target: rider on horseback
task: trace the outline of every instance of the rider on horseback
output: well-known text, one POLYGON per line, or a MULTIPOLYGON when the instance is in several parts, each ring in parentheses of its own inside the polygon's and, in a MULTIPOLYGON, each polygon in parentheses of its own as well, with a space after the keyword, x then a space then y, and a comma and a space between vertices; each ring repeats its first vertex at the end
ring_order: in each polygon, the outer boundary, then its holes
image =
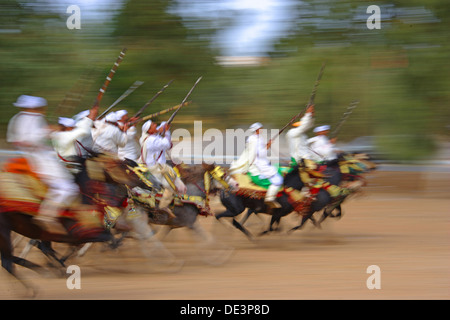
POLYGON ((253 123, 250 128, 252 135, 248 137, 245 149, 240 158, 233 162, 230 167, 230 173, 234 174, 239 173, 250 173, 251 176, 255 176, 261 179, 267 179, 270 183, 265 196, 265 202, 269 207, 276 208, 281 208, 280 204, 276 200, 277 194, 283 183, 283 179, 275 166, 271 165, 269 160, 267 157, 267 143, 260 133, 260 129, 264 126, 260 123, 253 123))
POLYGON ((22 151, 29 164, 42 181, 47 185, 48 189, 45 197, 40 206, 38 215, 34 219, 47 227, 51 227, 51 229, 60 229, 54 231, 66 233, 65 229, 61 230, 62 226, 57 219, 59 213, 73 202, 79 193, 79 188, 74 181, 74 178, 63 165, 59 162, 54 150, 50 147, 49 140, 51 131, 46 121, 44 116, 47 105, 47 101, 43 98, 34 96, 23 95, 18 98, 14 105, 22 110, 10 120, 7 133, 7 141, 13 144, 18 150, 22 151))
POLYGON ((80 170, 76 170, 83 155, 82 151, 78 141, 83 138, 90 135, 93 126, 93 122, 98 113, 98 107, 91 109, 88 115, 77 121, 71 118, 60 117, 58 121, 59 125, 59 130, 52 133, 51 137, 54 148, 59 158, 65 166, 69 168, 70 171, 76 174, 80 170))
POLYGON ((119 125, 117 117, 115 113, 111 112, 106 116, 104 120, 97 120, 95 124, 96 129, 94 130, 93 137, 94 140, 93 151, 100 153, 109 153, 116 156, 118 155, 118 149, 125 146, 127 142, 127 136, 126 132, 128 129, 128 123, 123 126, 119 125))
POLYGON ((310 155, 311 159, 315 162, 321 172, 327 176, 324 180, 320 179, 318 180, 316 185, 318 185, 329 193, 331 197, 335 198, 348 195, 356 188, 360 187, 360 183, 355 183, 344 188, 344 187, 339 186, 341 179, 341 173, 339 165, 338 155, 339 151, 335 147, 336 138, 329 139, 327 135, 328 135, 330 128, 329 124, 316 127, 314 130, 315 137, 308 139, 309 149, 311 150, 310 155))
MULTIPOLYGON (((126 131, 127 139, 126 146, 118 148, 118 156, 121 160, 126 158, 132 160, 136 162, 139 160, 140 152, 140 147, 136 137, 137 131, 135 125, 129 127, 126 131)), ((129 122, 133 122, 133 118, 129 119, 127 110, 120 110, 115 112, 118 122, 119 126, 124 126, 125 123, 129 122)))
POLYGON ((140 162, 145 164, 148 168, 151 174, 161 183, 164 188, 164 192, 159 203, 159 208, 163 210, 173 217, 174 215, 169 207, 174 198, 174 193, 177 192, 186 193, 185 187, 176 173, 166 162, 165 152, 172 147, 171 137, 169 129, 163 121, 159 127, 149 119, 142 127, 142 135, 140 139, 141 149, 141 157, 140 162))

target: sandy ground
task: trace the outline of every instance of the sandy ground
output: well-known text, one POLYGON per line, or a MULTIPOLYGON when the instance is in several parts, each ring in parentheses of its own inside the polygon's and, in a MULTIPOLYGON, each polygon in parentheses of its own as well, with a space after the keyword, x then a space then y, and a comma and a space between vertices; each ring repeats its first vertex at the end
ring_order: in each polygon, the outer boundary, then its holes
MULTIPOLYGON (((386 173, 378 173, 370 181, 365 193, 346 202, 342 219, 327 219, 320 230, 309 224, 302 230, 287 235, 287 230, 299 221, 295 213, 284 218, 279 232, 249 240, 225 220, 219 222, 213 217, 200 217, 199 222, 216 238, 217 246, 201 246, 197 236, 184 229, 175 230, 166 237, 163 243, 169 251, 184 263, 181 267, 175 264, 168 264, 168 258, 159 250, 148 259, 143 256, 137 241, 129 238, 117 251, 105 251, 102 245, 96 245, 83 257, 67 262, 79 266, 81 271, 81 289, 68 290, 66 282, 69 275, 63 270, 60 276, 43 277, 19 266, 16 271, 40 289, 36 299, 80 299, 211 300, 245 300, 362 299, 450 299, 450 206, 448 176, 434 175, 431 183, 428 175, 427 180, 404 174, 397 176, 395 185, 383 185, 386 173), (379 267, 381 289, 369 289, 366 282, 372 274, 366 271, 371 264, 379 267), (411 192, 403 193, 407 187, 411 192)), ((0 275, 0 299, 23 299, 24 290, 2 269, 0 275)), ((255 236, 267 226, 269 215, 251 217, 245 224, 255 236)), ((47 260, 34 248, 28 256, 30 260, 44 264, 47 260)), ((215 200, 214 210, 221 211, 221 205, 215 200)), ((65 246, 59 244, 56 249, 64 251, 65 246)))

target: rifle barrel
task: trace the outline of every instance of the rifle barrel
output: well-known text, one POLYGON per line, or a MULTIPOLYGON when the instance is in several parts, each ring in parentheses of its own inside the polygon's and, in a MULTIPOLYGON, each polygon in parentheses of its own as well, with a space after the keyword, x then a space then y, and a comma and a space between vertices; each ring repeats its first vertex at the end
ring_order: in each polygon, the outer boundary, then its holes
POLYGON ((176 109, 174 113, 173 113, 169 119, 166 124, 166 126, 170 126, 171 123, 176 115, 179 111, 185 104, 185 103, 195 88, 202 78, 202 77, 203 76, 199 77, 193 86, 185 97, 181 103, 179 108, 176 109))
POLYGON ((102 98, 108 86, 114 75, 115 74, 118 67, 122 61, 126 53, 127 49, 128 48, 123 48, 114 64, 109 73, 105 81, 100 89, 94 104, 94 107, 99 105, 102 98))

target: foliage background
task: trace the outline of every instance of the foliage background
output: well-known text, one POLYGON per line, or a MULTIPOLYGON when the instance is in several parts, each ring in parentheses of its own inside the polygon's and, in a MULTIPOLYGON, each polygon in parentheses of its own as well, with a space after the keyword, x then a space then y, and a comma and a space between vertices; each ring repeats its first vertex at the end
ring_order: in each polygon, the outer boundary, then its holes
POLYGON ((280 128, 305 107, 321 65, 326 61, 326 68, 316 96, 316 123, 336 125, 350 102, 356 98, 361 102, 339 133, 339 141, 349 141, 360 136, 375 136, 378 148, 392 160, 404 160, 428 158, 435 152, 436 141, 449 139, 450 115, 448 104, 450 95, 449 34, 450 5, 444 0, 392 0, 384 1, 314 0, 293 1, 297 15, 291 22, 292 26, 267 52, 261 52, 265 62, 258 66, 226 67, 216 63, 221 49, 212 44, 219 31, 233 23, 234 12, 208 18, 176 13, 175 7, 191 3, 214 4, 212 0, 173 1, 151 0, 127 0, 104 8, 96 13, 108 17, 101 20, 82 20, 81 30, 70 30, 65 26, 68 15, 64 9, 77 1, 59 3, 43 0, 0 0, 0 137, 4 138, 7 122, 18 111, 11 105, 21 93, 44 96, 49 102, 48 118, 52 122, 59 116, 71 116, 91 106, 105 78, 121 49, 126 46, 128 50, 100 105, 103 110, 113 102, 136 80, 145 81, 144 85, 123 102, 120 107, 136 112, 169 80, 176 79, 145 113, 152 113, 179 103, 198 77, 202 75, 203 79, 192 96, 194 103, 177 116, 174 125, 191 129, 195 120, 203 120, 203 129, 246 127, 257 120, 273 128, 280 128), (367 7, 372 4, 380 5, 382 11, 381 30, 370 30, 366 27, 367 7), (78 99, 72 103, 67 96, 78 99))

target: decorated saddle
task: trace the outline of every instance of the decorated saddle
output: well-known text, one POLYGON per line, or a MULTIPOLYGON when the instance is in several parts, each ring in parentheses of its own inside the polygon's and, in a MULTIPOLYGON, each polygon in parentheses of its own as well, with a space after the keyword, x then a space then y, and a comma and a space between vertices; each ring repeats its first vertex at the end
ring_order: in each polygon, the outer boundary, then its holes
MULTIPOLYGON (((146 187, 145 188, 137 187, 128 190, 129 196, 132 201, 130 204, 132 206, 133 201, 137 202, 150 210, 152 215, 154 216, 154 220, 160 220, 165 218, 157 216, 160 214, 165 215, 167 214, 158 210, 159 203, 161 200, 164 191, 161 184, 149 171, 144 165, 140 165, 130 168, 140 179, 146 187)), ((197 196, 184 194, 182 195, 174 195, 174 199, 171 205, 173 207, 181 207, 186 204, 194 205, 200 211, 200 215, 208 216, 213 215, 209 206, 207 199, 197 196)), ((179 172, 174 167, 174 173, 179 177, 179 172)))
MULTIPOLYGON (((248 198, 262 200, 265 198, 267 190, 270 184, 269 179, 261 179, 257 176, 253 176, 248 173, 244 174, 235 174, 232 176, 238 184, 239 188, 233 192, 236 193, 234 194, 248 198)), ((307 212, 312 202, 315 198, 307 191, 302 191, 289 187, 282 186, 278 192, 277 198, 286 195, 289 202, 297 213, 302 214, 307 212)), ((278 167, 278 171, 283 177, 293 169, 293 167, 278 167)))
MULTIPOLYGON (((0 172, 0 214, 8 212, 19 212, 33 216, 38 215, 41 202, 45 197, 47 190, 46 186, 32 170, 26 158, 14 158, 8 160, 3 166, 0 172)), ((99 230, 103 230, 102 223, 103 215, 92 207, 79 204, 75 204, 61 213, 59 217, 71 219, 75 221, 71 228, 76 228, 78 233, 83 232, 92 232, 94 229, 99 230)))

